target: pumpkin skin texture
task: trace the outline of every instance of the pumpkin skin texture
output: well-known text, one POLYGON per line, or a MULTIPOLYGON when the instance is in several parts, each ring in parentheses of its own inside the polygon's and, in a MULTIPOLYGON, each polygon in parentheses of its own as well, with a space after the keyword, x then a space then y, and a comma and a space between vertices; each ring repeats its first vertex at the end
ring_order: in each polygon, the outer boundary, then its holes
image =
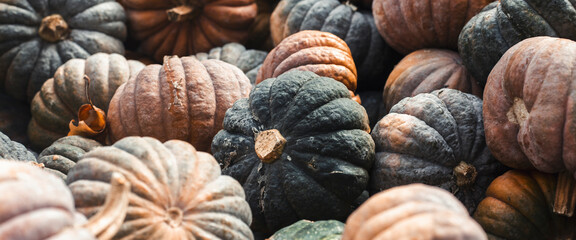
POLYGON ((430 1, 410 0, 406 1, 388 0, 374 0, 372 7, 375 22, 378 30, 387 43, 398 52, 405 55, 416 50, 426 48, 437 48, 457 50, 458 46, 458 38, 462 29, 467 22, 493 0, 464 0, 430 1))
POLYGON ((416 183, 392 188, 372 196, 349 216, 341 240, 387 239, 487 239, 486 234, 477 222, 469 216, 464 206, 451 194, 445 190, 437 187, 416 183))
POLYGON ((358 90, 364 90, 382 89, 387 76, 400 58, 398 53, 388 46, 377 30, 371 11, 358 11, 350 3, 341 3, 336 0, 282 0, 271 15, 271 31, 275 46, 279 44, 285 38, 297 32, 304 30, 315 30, 332 33, 345 41, 350 50, 358 72, 358 90))
POLYGON ((565 38, 576 40, 576 8, 573 2, 569 1, 518 0, 499 0, 490 4, 466 23, 459 36, 458 43, 458 48, 465 65, 476 79, 484 86, 492 69, 502 56, 509 48, 527 38, 539 36, 548 36, 565 38))
POLYGON ((441 88, 449 88, 472 94, 481 98, 483 93, 483 89, 469 73, 463 65, 460 57, 457 52, 451 50, 439 49, 421 49, 413 52, 406 56, 396 65, 386 81, 382 97, 387 111, 393 106, 405 97, 412 97, 421 93, 428 93, 441 88))
POLYGON ((543 172, 550 173, 560 172, 566 170, 571 174, 576 173, 576 135, 574 131, 576 127, 574 108, 576 109, 574 98, 576 78, 571 70, 576 62, 576 42, 571 40, 549 37, 536 37, 524 40, 510 48, 496 65, 489 76, 484 95, 484 99, 486 106, 483 113, 487 144, 496 158, 505 165, 517 169, 536 169, 543 172))
POLYGON ((201 151, 209 151, 212 138, 222 127, 222 122, 226 111, 238 99, 248 97, 252 86, 244 73, 238 68, 228 63, 214 59, 199 61, 194 57, 181 57, 172 56, 165 58, 163 65, 154 64, 146 66, 136 77, 132 78, 118 89, 111 102, 107 117, 110 141, 114 142, 126 136, 151 136, 163 141, 178 139, 189 142, 197 149, 201 151))
POLYGON ((80 106, 89 103, 86 92, 86 82, 83 75, 90 77, 90 96, 93 104, 104 111, 108 111, 109 104, 118 87, 144 68, 144 64, 134 60, 127 60, 119 54, 113 54, 97 53, 85 59, 71 59, 58 68, 53 78, 47 80, 31 102, 31 109, 32 117, 28 129, 28 135, 34 149, 42 150, 57 140, 68 134, 70 121, 77 118, 80 106))
POLYGON ((327 220, 317 221, 303 220, 299 220, 299 221, 291 225, 281 229, 272 235, 268 240, 292 240, 296 239, 323 240, 340 240, 344 229, 344 223, 336 220, 327 220))
POLYGON ((3 1, 0 5, 0 73, 0 88, 17 99, 30 101, 41 88, 43 83, 53 75, 58 67, 67 61, 74 58, 86 58, 92 54, 99 52, 124 54, 123 40, 126 38, 125 13, 121 5, 112 0, 87 1, 79 0, 68 1, 28 0, 19 1, 3 1))
POLYGON ((368 183, 368 172, 374 160, 374 142, 368 133, 369 129, 367 114, 359 104, 350 98, 349 92, 344 85, 330 78, 322 77, 308 71, 289 71, 275 78, 268 79, 255 86, 248 99, 240 99, 227 112, 223 123, 224 127, 214 138, 212 144, 212 152, 221 165, 223 174, 232 176, 242 184, 253 213, 254 220, 251 226, 253 231, 270 234, 301 219, 308 219, 313 221, 330 219, 343 221, 358 204, 356 200, 360 198, 368 183), (259 151, 273 145, 266 142, 270 136, 285 138, 282 151, 274 151, 269 155, 259 151))
POLYGON ((256 78, 258 71, 262 65, 262 64, 268 53, 264 51, 252 49, 247 50, 244 46, 238 43, 227 43, 221 47, 217 47, 212 49, 206 53, 202 52, 195 55, 200 61, 210 59, 214 59, 221 60, 225 62, 229 63, 241 69, 246 75, 249 79, 251 84, 255 85, 256 78))
POLYGON ((88 152, 93 149, 102 145, 97 141, 79 136, 67 136, 59 139, 41 152, 38 156, 38 162, 43 164, 47 168, 52 169, 60 177, 65 181, 68 172, 86 152, 88 152))
POLYGON ((492 239, 507 239, 511 240, 530 239, 573 239, 576 235, 574 228, 576 217, 568 217, 553 213, 554 196, 557 189, 557 175, 544 173, 536 171, 510 170, 493 181, 487 190, 486 197, 479 205, 474 217, 492 239))
POLYGON ((370 190, 372 194, 392 187, 414 183, 422 183, 443 188, 453 193, 466 207, 471 214, 477 205, 484 197, 485 190, 493 179, 502 174, 507 169, 493 157, 485 142, 482 118, 482 101, 476 96, 452 89, 440 89, 429 93, 425 93, 404 99, 392 107, 391 111, 379 121, 371 133, 376 145, 376 161, 371 173, 370 190))
POLYGON ((282 40, 267 56, 263 64, 258 73, 256 80, 257 84, 269 78, 274 78, 287 71, 294 70, 310 71, 322 76, 329 77, 343 83, 350 91, 354 92, 357 87, 357 71, 349 48, 343 40, 331 33, 314 30, 305 30, 296 33, 282 40))
POLYGON ((0 159, 6 159, 20 161, 29 161, 36 162, 36 158, 34 154, 28 150, 25 146, 18 142, 12 141, 8 136, 1 132, 0 133, 0 159))
POLYGON ((76 209, 87 216, 91 216, 101 205, 108 185, 111 171, 121 172, 131 184, 130 201, 126 218, 114 239, 254 239, 248 226, 251 221, 251 214, 241 186, 232 177, 220 175, 220 167, 210 154, 196 151, 191 144, 178 140, 171 140, 164 143, 149 137, 127 137, 110 146, 97 148, 85 154, 82 158, 68 173, 67 181, 74 197, 76 209))
POLYGON ((186 56, 208 51, 213 48, 231 42, 244 43, 250 36, 250 29, 257 15, 257 6, 255 0, 189 0, 175 1, 153 0, 119 0, 127 12, 129 29, 133 38, 140 43, 139 50, 153 57, 156 61, 161 62, 165 55, 171 55, 186 56))

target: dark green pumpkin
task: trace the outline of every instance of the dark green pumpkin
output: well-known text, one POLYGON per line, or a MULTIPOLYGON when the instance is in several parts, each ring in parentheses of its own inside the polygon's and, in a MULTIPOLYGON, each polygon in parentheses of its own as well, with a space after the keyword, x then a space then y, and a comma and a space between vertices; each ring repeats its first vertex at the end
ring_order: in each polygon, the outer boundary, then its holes
POLYGON ((29 161, 36 162, 36 158, 34 154, 28 150, 25 146, 17 142, 13 141, 7 136, 4 133, 0 132, 0 159, 4 159, 22 161, 29 161))
POLYGON ((271 15, 271 27, 272 39, 276 45, 290 35, 303 30, 317 30, 331 33, 343 39, 350 49, 356 66, 358 70, 358 90, 371 90, 383 88, 387 76, 400 58, 400 55, 390 48, 378 32, 371 12, 363 10, 358 11, 352 5, 333 0, 282 0, 271 15))
POLYGON ((272 235, 268 240, 339 240, 341 239, 345 224, 339 221, 335 220, 309 221, 311 220, 299 220, 299 221, 291 225, 281 229, 272 235))
POLYGON ((124 47, 122 41, 126 38, 125 12, 121 5, 113 0, 88 1, 82 0, 20 0, 18 1, 3 1, 0 5, 0 89, 20 100, 31 100, 47 79, 51 78, 58 67, 70 59, 75 58, 85 58, 98 52, 115 53, 124 54, 124 47))
POLYGON ((505 168, 491 154, 486 144, 485 140, 482 113, 482 100, 474 95, 464 93, 457 90, 444 88, 430 93, 425 93, 404 99, 392 107, 389 113, 380 120, 372 132, 372 136, 376 144, 376 161, 371 176, 371 193, 376 193, 396 186, 414 183, 422 183, 440 187, 453 193, 468 209, 471 214, 484 196, 484 192, 492 180, 504 172, 505 168))
POLYGON ((85 153, 93 149, 102 145, 97 141, 79 136, 67 136, 59 139, 40 153, 38 157, 38 162, 43 164, 47 168, 54 170, 58 176, 65 180, 68 172, 85 153))
POLYGON ((469 20, 462 30, 458 40, 458 49, 466 67, 483 87, 486 83, 487 77, 494 66, 506 51, 514 45, 524 39, 537 36, 549 36, 566 38, 576 40, 576 8, 573 1, 553 0, 501 0, 489 4, 478 14, 469 20))
POLYGON ((212 144, 212 152, 223 168, 222 172, 237 179, 243 186, 254 217, 251 227, 254 231, 272 233, 301 219, 318 220, 332 219, 342 221, 359 205, 357 199, 366 197, 362 194, 368 183, 368 172, 374 160, 374 143, 369 134, 368 118, 365 109, 351 98, 348 89, 341 83, 326 77, 321 77, 311 72, 294 70, 266 80, 255 86, 248 99, 238 100, 226 113, 222 129, 214 138, 212 144), (286 141, 275 140, 280 134, 286 141), (260 149, 271 150, 269 155, 260 149))

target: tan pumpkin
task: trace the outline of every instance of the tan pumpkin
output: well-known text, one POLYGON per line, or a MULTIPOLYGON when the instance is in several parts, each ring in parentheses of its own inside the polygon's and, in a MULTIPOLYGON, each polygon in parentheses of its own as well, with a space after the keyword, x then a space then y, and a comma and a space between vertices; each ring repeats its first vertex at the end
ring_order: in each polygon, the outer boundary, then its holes
POLYGON ((132 78, 118 89, 111 102, 107 117, 110 140, 114 142, 126 136, 151 136, 163 141, 178 139, 189 142, 201 151, 209 151, 212 138, 222 127, 222 122, 226 111, 238 99, 248 97, 252 86, 244 73, 237 67, 225 62, 213 59, 201 61, 194 57, 188 57, 166 56, 163 65, 154 64, 146 66, 136 77, 132 78))

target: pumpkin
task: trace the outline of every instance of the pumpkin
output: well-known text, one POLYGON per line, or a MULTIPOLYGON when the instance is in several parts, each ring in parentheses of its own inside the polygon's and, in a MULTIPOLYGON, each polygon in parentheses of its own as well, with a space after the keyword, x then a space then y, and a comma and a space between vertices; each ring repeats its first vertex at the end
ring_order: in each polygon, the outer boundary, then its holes
POLYGON ((387 111, 393 106, 405 97, 412 97, 421 93, 428 93, 438 89, 445 88, 455 89, 481 97, 482 97, 483 89, 469 73, 464 66, 458 53, 451 50, 441 49, 421 49, 413 52, 406 56, 396 65, 386 81, 382 97, 387 111))
POLYGON ((576 42, 570 40, 543 36, 524 40, 510 48, 496 65, 489 76, 484 95, 484 99, 486 106, 483 113, 487 144, 496 158, 505 165, 517 169, 536 169, 543 172, 550 173, 567 171, 575 177, 576 171, 576 121, 574 121, 576 115, 574 98, 576 78, 572 70, 576 61, 576 42))
POLYGON ((250 28, 257 15, 257 6, 255 0, 190 0, 174 1, 152 0, 117 0, 124 6, 128 19, 128 24, 131 35, 139 44, 139 50, 153 57, 155 61, 162 62, 164 55, 171 55, 186 56, 208 51, 212 48, 231 42, 244 43, 250 36, 250 28))
POLYGON ((19 1, 3 1, 0 6, 0 89, 17 99, 30 101, 40 89, 45 81, 53 75, 58 67, 67 61, 74 58, 86 58, 92 54, 99 52, 124 54, 123 40, 126 36, 125 13, 121 5, 112 0, 87 1, 81 0, 58 1, 38 0, 21 0, 19 1))
POLYGON ((259 83, 269 78, 274 78, 287 71, 294 70, 311 71, 321 76, 329 77, 343 83, 350 91, 355 92, 357 85, 357 74, 356 67, 349 48, 344 41, 332 33, 313 30, 304 30, 296 33, 282 40, 267 56, 258 72, 256 83, 259 83))
POLYGON ((576 221, 576 216, 568 217, 553 213, 552 207, 554 203, 558 174, 548 174, 536 171, 510 170, 492 182, 486 192, 486 197, 479 205, 474 215, 474 219, 480 224, 492 239, 507 239, 511 240, 530 239, 574 239, 576 235, 575 227, 576 221))
POLYGON ((346 222, 342 240, 391 239, 487 239, 486 233, 482 229, 480 225, 471 218, 463 205, 452 194, 441 188, 415 183, 389 189, 372 196, 356 210, 352 213, 346 222))
POLYGON ((243 185, 254 219, 251 228, 256 232, 262 232, 270 234, 299 220, 306 219, 314 221, 330 219, 342 221, 359 205, 357 200, 364 197, 362 194, 368 185, 368 172, 374 160, 374 143, 369 134, 368 118, 365 110, 358 103, 351 99, 347 88, 341 83, 308 71, 289 71, 275 78, 268 79, 255 86, 248 98, 238 100, 226 113, 223 124, 224 128, 214 138, 212 144, 212 152, 222 167, 222 172, 235 178, 243 185))
POLYGON ((114 239, 254 239, 248 226, 251 221, 251 213, 242 188, 234 178, 221 175, 219 165, 210 154, 196 151, 194 147, 185 141, 173 140, 162 143, 154 138, 133 136, 122 139, 111 146, 97 148, 83 155, 82 159, 68 172, 67 182, 72 192, 77 210, 87 216, 91 216, 94 212, 101 208, 112 172, 121 172, 131 185, 127 215, 114 239))
POLYGON ((98 239, 110 239, 118 230, 122 221, 125 217, 128 203, 129 184, 125 178, 117 173, 113 173, 110 188, 103 194, 108 194, 106 202, 101 211, 88 220, 74 209, 74 200, 70 191, 62 180, 28 163, 9 161, 1 159, 0 164, 0 189, 9 194, 0 194, 0 201, 3 205, 0 209, 0 239, 7 240, 65 239, 77 239, 81 240, 98 239))
POLYGON ((244 73, 238 68, 228 63, 213 59, 200 61, 193 57, 166 56, 163 65, 154 64, 146 66, 136 77, 132 78, 118 89, 111 102, 107 118, 109 125, 109 136, 112 143, 127 136, 151 136, 163 141, 178 139, 189 142, 200 151, 209 151, 212 138, 222 127, 222 122, 226 111, 237 100, 248 96, 252 86, 244 73))
POLYGON ((317 30, 331 33, 344 40, 349 48, 358 72, 358 88, 364 90, 382 89, 387 76, 399 59, 399 55, 386 44, 376 28, 371 11, 356 10, 354 6, 348 3, 341 3, 337 0, 282 0, 275 9, 270 19, 271 25, 270 31, 276 46, 287 37, 302 30, 317 30))
POLYGON ((94 105, 106 112, 110 102, 117 88, 132 76, 137 74, 145 66, 140 62, 126 59, 118 54, 97 53, 85 59, 71 59, 58 68, 53 78, 47 80, 31 102, 31 109, 32 117, 28 129, 28 135, 34 149, 43 150, 58 139, 67 135, 70 121, 77 118, 80 106, 89 103, 88 94, 94 105), (89 88, 86 87, 85 75, 90 79, 89 88))
POLYGON ((272 235, 268 240, 292 240, 296 239, 323 240, 340 240, 344 229, 344 223, 336 220, 326 220, 316 221, 304 220, 300 220, 295 223, 281 229, 272 235))
POLYGON ((103 145, 98 142, 91 139, 78 136, 66 136, 59 139, 41 152, 38 156, 38 162, 44 165, 45 168, 51 169, 60 177, 65 180, 68 172, 86 152, 88 152, 95 148, 103 145))
POLYGON ((547 36, 568 38, 576 41, 576 8, 572 1, 514 0, 499 0, 487 5, 482 11, 468 21, 461 31, 458 40, 458 50, 462 57, 464 64, 483 87, 492 69, 507 50, 524 39, 537 36, 547 36))
POLYGON ((458 47, 458 38, 462 29, 467 22, 493 0, 465 0, 431 1, 423 2, 419 0, 409 0, 405 1, 389 0, 374 0, 372 7, 374 18, 378 31, 387 43, 394 49, 400 53, 405 55, 419 49, 428 48, 438 48, 456 50, 458 47))
POLYGON ((6 135, 14 141, 16 141, 28 147, 30 143, 27 134, 27 130, 28 124, 31 118, 30 109, 30 105, 20 101, 18 101, 5 93, 0 93, 0 131, 6 135))
POLYGON ((227 43, 221 47, 217 47, 212 49, 206 53, 202 52, 195 55, 199 60, 216 59, 229 63, 236 66, 242 70, 250 80, 251 84, 254 85, 256 80, 256 76, 262 64, 268 53, 264 51, 252 49, 248 50, 242 45, 238 43, 227 43))
POLYGON ((466 207, 471 214, 477 205, 484 197, 485 190, 493 179, 502 174, 507 169, 493 157, 485 143, 484 128, 482 117, 482 100, 476 96, 452 89, 443 88, 429 93, 424 93, 404 99, 392 107, 389 113, 381 119, 371 133, 376 145, 376 161, 372 170, 370 188, 372 194, 397 186, 413 183, 423 183, 443 188, 453 193, 466 207))
POLYGON ((6 135, 0 131, 0 159, 7 159, 19 161, 27 161, 36 162, 36 156, 23 145, 21 143, 13 141, 6 135))

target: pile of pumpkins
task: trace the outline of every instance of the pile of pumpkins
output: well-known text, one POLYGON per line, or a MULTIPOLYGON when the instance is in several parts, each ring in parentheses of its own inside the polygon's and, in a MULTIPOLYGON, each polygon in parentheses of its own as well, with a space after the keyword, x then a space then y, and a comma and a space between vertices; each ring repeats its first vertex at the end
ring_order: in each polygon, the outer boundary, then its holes
POLYGON ((0 0, 0 190, 0 239, 334 239, 355 240, 380 239, 576 239, 576 41, 576 4, 572 1, 530 0, 458 0, 430 1, 408 0, 213 0, 0 0))

